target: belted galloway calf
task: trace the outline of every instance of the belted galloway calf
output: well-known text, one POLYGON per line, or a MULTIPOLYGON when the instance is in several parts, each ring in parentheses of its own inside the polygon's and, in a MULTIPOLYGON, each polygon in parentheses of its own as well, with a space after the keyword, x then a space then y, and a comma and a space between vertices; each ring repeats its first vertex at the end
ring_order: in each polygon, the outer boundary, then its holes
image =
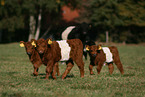
POLYGON ((46 71, 46 75, 45 79, 48 79, 50 73, 53 71, 52 77, 55 79, 56 79, 55 73, 56 69, 56 63, 59 61, 66 61, 67 67, 65 71, 62 76, 62 79, 64 79, 70 71, 74 65, 74 61, 77 65, 80 71, 80 76, 83 77, 84 77, 84 63, 82 58, 83 56, 83 45, 81 41, 82 40, 76 39, 67 40, 57 41, 51 41, 51 39, 43 40, 45 39, 40 39, 36 41, 36 48, 39 54, 41 59, 44 64, 47 64, 46 71))
MULTIPOLYGON (((40 56, 35 47, 35 45, 33 45, 33 42, 37 40, 32 39, 31 42, 29 40, 28 42, 20 41, 20 47, 25 47, 26 52, 29 57, 30 60, 33 65, 34 70, 33 75, 36 76, 38 75, 38 71, 40 66, 43 64, 41 60, 40 56)), ((56 69, 57 67, 56 72, 57 70, 57 75, 59 75, 59 71, 58 64, 55 65, 57 66, 56 69)))
POLYGON ((107 64, 109 69, 109 73, 112 74, 114 70, 114 68, 113 64, 114 62, 121 73, 122 74, 124 74, 123 66, 120 60, 119 53, 116 47, 115 46, 107 47, 101 47, 101 45, 99 45, 95 46, 97 45, 88 46, 87 44, 86 49, 87 50, 89 51, 90 59, 90 63, 89 68, 91 76, 93 73, 94 75, 93 70, 93 66, 97 66, 97 71, 99 75, 103 65, 104 64, 106 63, 107 64))
MULTIPOLYGON (((80 24, 75 26, 70 26, 65 29, 62 33, 61 35, 61 39, 65 40, 70 39, 80 39, 82 41, 83 45, 84 49, 85 47, 86 44, 91 45, 90 42, 93 42, 94 45, 95 43, 92 38, 96 38, 94 36, 92 37, 91 38, 92 34, 94 35, 95 34, 91 32, 93 31, 90 32, 91 28, 91 25, 87 23, 84 22, 80 24)), ((86 60, 87 60, 87 53, 85 49, 84 50, 84 52, 83 53, 86 60)))

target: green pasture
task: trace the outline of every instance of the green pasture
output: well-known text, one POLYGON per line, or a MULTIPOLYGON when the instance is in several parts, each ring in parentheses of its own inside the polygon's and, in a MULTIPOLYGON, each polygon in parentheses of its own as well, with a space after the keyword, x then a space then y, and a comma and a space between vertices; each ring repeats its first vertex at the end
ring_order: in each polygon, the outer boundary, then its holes
MULTIPOLYGON (((44 79, 45 75, 45 66, 42 65, 39 70, 39 75, 36 77, 32 75, 33 69, 33 67, 27 56, 24 48, 20 48, 18 43, 13 43, 11 44, 0 44, 0 97, 145 97, 145 46, 137 45, 117 45, 120 55, 121 60, 123 64, 125 74, 123 75, 120 74, 119 70, 115 67, 114 71, 112 75, 109 75, 108 68, 107 66, 103 66, 103 67, 99 76, 97 73, 96 68, 95 66, 94 71, 95 75, 91 75, 90 76, 88 67, 89 65, 89 60, 85 61, 84 59, 85 65, 85 76, 84 78, 80 78, 80 73, 78 67, 75 65, 65 80, 61 80, 61 76, 57 76, 57 80, 53 80, 50 76, 50 80, 46 80, 44 79)), ((65 71, 66 65, 59 62, 59 66, 61 75, 65 71)))

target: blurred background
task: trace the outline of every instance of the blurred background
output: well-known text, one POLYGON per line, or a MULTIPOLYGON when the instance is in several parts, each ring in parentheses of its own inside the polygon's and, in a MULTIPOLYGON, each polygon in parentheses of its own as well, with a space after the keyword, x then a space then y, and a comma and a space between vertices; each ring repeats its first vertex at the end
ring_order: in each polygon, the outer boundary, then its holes
POLYGON ((42 38, 52 37, 55 39, 60 39, 57 37, 60 37, 60 33, 64 31, 64 29, 70 26, 74 25, 78 25, 85 22, 91 26, 91 28, 90 32, 93 33, 95 42, 96 41, 103 42, 107 42, 107 41, 111 42, 120 43, 140 43, 145 42, 145 0, 0 0, 0 43, 3 43, 18 42, 22 40, 25 41, 31 40, 33 38, 37 39, 42 38), (106 41, 106 33, 108 36, 109 40, 106 41))

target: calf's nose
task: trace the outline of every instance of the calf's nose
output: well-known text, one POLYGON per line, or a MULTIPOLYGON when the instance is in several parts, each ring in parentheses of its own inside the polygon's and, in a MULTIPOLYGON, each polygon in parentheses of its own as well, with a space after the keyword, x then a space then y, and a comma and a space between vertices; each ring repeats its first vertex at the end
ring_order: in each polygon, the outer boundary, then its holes
POLYGON ((96 55, 97 54, 93 54, 94 58, 96 55))
POLYGON ((87 34, 86 30, 85 32, 84 30, 83 34, 87 34))
POLYGON ((39 51, 40 54, 43 54, 43 51, 39 51))
POLYGON ((31 55, 31 52, 27 52, 28 55, 31 55))

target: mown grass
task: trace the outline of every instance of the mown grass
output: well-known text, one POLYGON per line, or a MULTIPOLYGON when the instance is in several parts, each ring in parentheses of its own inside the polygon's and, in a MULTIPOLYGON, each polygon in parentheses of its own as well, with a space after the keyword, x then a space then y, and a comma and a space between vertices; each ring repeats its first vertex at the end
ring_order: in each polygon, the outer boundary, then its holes
MULTIPOLYGON (((18 43, 14 43, 12 44, 0 44, 0 97, 55 97, 108 97, 145 97, 145 46, 139 46, 135 45, 129 46, 128 45, 122 46, 117 46, 119 51, 121 60, 123 64, 125 73, 124 75, 121 75, 118 69, 115 67, 114 71, 112 75, 109 75, 108 69, 107 65, 103 67, 100 75, 97 74, 95 67, 94 70, 95 75, 91 75, 90 76, 88 67, 89 63, 89 60, 85 61, 84 59, 85 65, 85 76, 84 78, 80 78, 80 74, 79 70, 76 65, 73 68, 70 73, 65 80, 61 80, 61 76, 58 76, 57 75, 57 80, 53 80, 51 77, 49 80, 44 80, 45 74, 45 66, 41 66, 39 70, 39 74, 36 78, 32 74, 33 70, 32 65, 28 59, 24 48, 20 48, 18 43)), ((61 75, 64 71, 66 67, 67 66, 59 62, 59 66, 61 75)))

